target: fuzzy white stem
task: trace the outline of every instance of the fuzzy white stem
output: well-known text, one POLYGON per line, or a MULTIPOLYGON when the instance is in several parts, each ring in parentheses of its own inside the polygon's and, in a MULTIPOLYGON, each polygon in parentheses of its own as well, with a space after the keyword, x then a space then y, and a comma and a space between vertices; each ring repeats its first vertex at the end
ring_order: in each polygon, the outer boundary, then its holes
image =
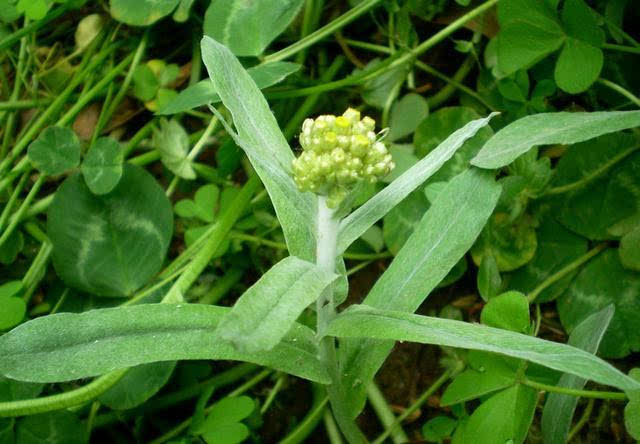
MULTIPOLYGON (((316 264, 320 267, 331 272, 335 272, 337 249, 337 238, 339 221, 335 216, 334 211, 326 206, 326 196, 318 196, 318 205, 316 235, 316 264)), ((325 327, 334 313, 333 300, 333 291, 330 285, 321 295, 317 300, 318 334, 322 334, 325 327)))

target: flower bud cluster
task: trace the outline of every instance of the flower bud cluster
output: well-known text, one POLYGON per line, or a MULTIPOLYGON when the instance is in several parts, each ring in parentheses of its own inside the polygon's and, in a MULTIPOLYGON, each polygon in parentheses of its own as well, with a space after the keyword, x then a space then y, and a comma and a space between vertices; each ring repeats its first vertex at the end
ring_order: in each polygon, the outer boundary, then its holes
POLYGON ((378 140, 374 131, 375 121, 369 117, 360 118, 360 112, 349 107, 342 116, 326 115, 304 121, 299 140, 303 150, 302 154, 293 161, 294 180, 301 191, 308 191, 327 196, 327 205, 331 208, 337 207, 357 181, 364 180, 373 183, 388 174, 395 165, 384 143, 378 140))

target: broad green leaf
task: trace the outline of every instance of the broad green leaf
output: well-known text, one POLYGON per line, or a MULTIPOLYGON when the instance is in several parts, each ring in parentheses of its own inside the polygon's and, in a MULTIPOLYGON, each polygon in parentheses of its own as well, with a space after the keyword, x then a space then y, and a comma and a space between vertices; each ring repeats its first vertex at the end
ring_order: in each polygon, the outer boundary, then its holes
POLYGON ((337 276, 318 267, 314 264, 291 256, 282 260, 266 273, 239 298, 231 310, 221 321, 216 332, 219 337, 231 343, 241 351, 252 352, 271 349, 278 344, 290 329, 305 308, 317 299, 325 288, 335 280, 337 276))
MULTIPOLYGON (((390 266, 378 280, 363 303, 382 309, 392 309, 409 312, 415 311, 431 292, 447 275, 473 244, 492 211, 500 194, 500 187, 495 183, 493 176, 476 169, 470 169, 452 179, 440 193, 390 266)), ((368 340, 351 340, 341 344, 340 351, 341 371, 345 387, 349 387, 350 412, 355 417, 362 407, 365 389, 391 350, 393 343, 368 340)))
POLYGON ((184 218, 194 218, 196 217, 206 223, 212 223, 217 209, 218 201, 220 194, 219 188, 213 184, 208 184, 199 188, 196 192, 193 200, 189 199, 183 199, 177 202, 174 208, 177 215, 184 218))
POLYGON ((461 147, 465 141, 472 137, 482 128, 487 125, 490 119, 497 114, 493 113, 487 117, 472 121, 452 134, 435 149, 393 182, 341 221, 338 239, 338 254, 342 253, 371 226, 380 219, 431 176, 449 159, 453 156, 457 149, 461 147))
POLYGON ((559 88, 570 94, 577 94, 586 91, 598 78, 602 69, 604 61, 604 56, 602 50, 583 41, 573 38, 567 38, 566 42, 559 56, 555 69, 555 81, 559 88))
POLYGON ((500 25, 500 32, 498 36, 498 67, 503 74, 508 75, 522 69, 526 69, 557 49, 562 45, 565 35, 553 9, 544 0, 502 0, 498 6, 498 18, 500 25))
POLYGON ((383 221, 383 234, 385 243, 390 251, 394 254, 397 254, 418 225, 429 207, 429 204, 424 194, 419 190, 411 193, 401 202, 384 216, 383 221))
MULTIPOLYGON (((156 114, 163 115, 174 114, 190 110, 204 105, 218 103, 220 99, 211 81, 207 79, 190 86, 180 92, 178 96, 159 110, 156 114)), ((262 64, 246 69, 248 73, 260 89, 266 88, 280 82, 290 75, 296 72, 301 68, 300 64, 288 62, 273 62, 266 64, 262 64)))
POLYGON ((17 423, 16 432, 16 442, 22 444, 49 444, 54 443, 77 444, 83 444, 87 443, 86 425, 82 423, 74 413, 62 410, 54 412, 28 416, 17 423))
POLYGON ((640 292, 640 274, 624 269, 619 259, 617 251, 609 248, 586 264, 563 295, 557 301, 558 312, 563 325, 570 334, 576 327, 591 315, 612 304, 615 306, 615 313, 601 343, 599 351, 605 358, 621 358, 632 352, 640 350, 640 332, 637 327, 637 320, 640 316, 640 307, 638 303, 638 292, 640 292))
POLYGON ((499 271, 512 271, 526 264, 534 257, 537 246, 536 232, 534 226, 535 220, 527 214, 523 214, 515 220, 511 220, 510 214, 496 211, 492 216, 471 251, 474 262, 479 266, 486 255, 491 254, 495 259, 499 271))
POLYGON ((615 239, 627 230, 619 231, 613 228, 640 212, 640 179, 637 175, 640 171, 640 154, 632 153, 638 149, 638 138, 628 134, 611 134, 571 146, 559 162, 550 191, 557 194, 552 201, 552 210, 557 220, 569 229, 590 239, 597 240, 615 239), (624 158, 624 162, 619 161, 624 158))
MULTIPOLYGON (((566 443, 573 417, 579 398, 574 396, 564 395, 557 393, 549 393, 543 410, 541 426, 544 442, 548 444, 562 444, 566 443)), ((569 337, 569 344, 573 346, 594 354, 597 352, 601 340, 614 314, 614 306, 608 306, 603 309, 591 315, 578 325, 569 337)), ((564 374, 556 386, 581 390, 585 385, 587 381, 574 375, 564 374)))
POLYGON ((102 195, 108 193, 118 184, 123 172, 124 153, 120 145, 116 140, 109 137, 101 137, 92 145, 85 157, 81 165, 81 169, 85 182, 93 194, 102 195))
POLYGON ((249 430, 241 421, 249 416, 255 408, 255 402, 250 398, 246 396, 238 397, 227 397, 215 403, 211 408, 211 410, 201 426, 196 429, 194 433, 199 435, 201 434, 207 443, 216 444, 235 444, 243 442, 249 435, 249 430))
POLYGON ((168 120, 162 118, 160 121, 160 129, 154 129, 153 138, 153 144, 159 152, 161 157, 162 163, 172 172, 177 176, 191 181, 197 177, 192 165, 192 161, 188 156, 190 148, 189 136, 186 131, 176 119, 168 120))
POLYGON ((98 398, 101 404, 103 404, 114 410, 124 410, 133 408, 145 402, 157 393, 168 381, 176 365, 176 361, 167 361, 165 362, 157 362, 140 365, 129 369, 123 377, 113 386, 98 398))
POLYGON ((494 395, 483 403, 473 412, 465 426, 464 437, 458 442, 472 444, 486 444, 505 443, 522 444, 526 437, 534 415, 537 402, 537 391, 521 384, 517 384, 494 395))
POLYGON ((26 17, 32 20, 39 20, 43 19, 46 15, 50 7, 51 3, 44 0, 18 0, 16 6, 18 11, 24 13, 26 17))
POLYGON ((598 14, 587 5, 584 0, 565 0, 562 12, 562 20, 564 29, 569 36, 582 41, 595 47, 601 47, 605 40, 605 32, 600 28, 598 14))
POLYGON ((492 253, 484 255, 478 270, 477 279, 477 288, 482 298, 487 301, 496 296, 499 292, 502 285, 502 279, 495 259, 492 253))
POLYGON ((620 241, 619 254, 622 265, 629 270, 640 271, 640 227, 637 227, 625 235, 620 241))
POLYGON ((446 438, 450 437, 458 424, 458 421, 450 417, 444 416, 436 416, 425 423, 421 430, 423 438, 428 442, 441 442, 446 438))
POLYGON ((156 95, 161 85, 157 77, 148 64, 139 64, 133 72, 133 92, 136 98, 144 102, 152 100, 156 95))
POLYGON ((486 325, 493 327, 505 329, 525 334, 529 333, 530 325, 530 320, 529 305, 526 296, 521 293, 514 291, 509 291, 493 298, 485 305, 481 313, 481 322, 486 325))
POLYGON ((46 128, 28 148, 28 158, 41 173, 52 176, 58 175, 78 166, 80 162, 81 149, 79 140, 73 131, 68 128, 55 126, 46 128))
POLYGON ((311 193, 300 193, 293 180, 291 163, 294 157, 266 101, 255 83, 229 50, 206 35, 202 40, 202 56, 217 93, 231 113, 238 133, 236 142, 243 148, 264 184, 271 198, 277 215, 282 227, 290 254, 306 260, 313 260, 315 252, 314 223, 317 208, 317 198, 311 193))
POLYGON ((409 135, 413 133, 423 119, 427 117, 429 110, 427 100, 420 95, 413 93, 409 93, 394 103, 391 109, 388 138, 392 142, 409 135))
MULTIPOLYGON (((336 317, 328 326, 327 334, 341 338, 367 338, 400 341, 406 341, 493 352, 533 362, 556 370, 575 375, 624 390, 640 390, 640 383, 627 376, 608 363, 589 353, 571 346, 509 331, 460 321, 422 316, 404 312, 379 309, 364 305, 357 305, 351 307, 336 317)), ((364 360, 360 365, 366 365, 364 360)))
POLYGON ((304 0, 263 0, 255 2, 249 2, 242 0, 212 0, 205 14, 204 21, 204 35, 216 40, 227 47, 237 56, 259 56, 265 49, 278 35, 282 33, 299 12, 304 0))
POLYGON ((505 357, 489 353, 472 350, 468 353, 469 368, 457 375, 445 390, 440 401, 440 406, 449 406, 481 397, 498 390, 506 388, 514 384, 516 379, 516 371, 505 357))
POLYGON ((110 11, 113 18, 121 22, 135 26, 147 26, 168 15, 176 8, 180 0, 110 0, 110 11))
POLYGON ((624 410, 624 421, 625 427, 628 433, 636 440, 640 439, 640 392, 634 391, 629 394, 630 399, 626 406, 624 410))
MULTIPOLYGON (((389 102, 394 100, 400 87, 406 78, 410 68, 409 64, 405 63, 394 68, 386 69, 378 76, 364 83, 361 95, 364 102, 369 105, 376 108, 383 109, 389 102)), ((364 71, 373 69, 382 62, 380 59, 374 59, 365 66, 364 71)))
POLYGON ((16 259, 18 254, 23 250, 24 246, 24 237, 21 231, 16 230, 11 233, 6 241, 0 247, 0 263, 7 265, 13 263, 16 259))
POLYGON ((514 122, 501 129, 484 145, 482 149, 470 163, 482 168, 499 168, 507 165, 534 146, 550 144, 570 144, 584 141, 605 134, 640 126, 640 111, 611 111, 609 112, 541 113, 525 117, 514 122))
POLYGON ((18 381, 11 379, 0 377, 0 402, 23 400, 36 398, 41 392, 43 388, 42 384, 18 381))
MULTIPOLYGON (((416 155, 421 158, 431 152, 451 134, 457 129, 480 117, 473 109, 464 107, 446 107, 440 109, 423 120, 417 128, 413 139, 416 155)), ((478 152, 482 146, 494 133, 489 125, 479 130, 473 137, 469 138, 439 170, 429 179, 429 183, 448 181, 453 177, 468 168, 469 162, 478 152)))
POLYGON ((57 274, 67 285, 93 294, 105 296, 129 296, 148 281, 162 267, 171 238, 173 227, 173 216, 170 203, 164 192, 151 175, 141 168, 130 164, 125 166, 123 175, 117 186, 108 194, 97 196, 90 191, 79 174, 72 175, 60 185, 49 208, 47 231, 53 245, 52 261, 57 274))
MULTIPOLYGON (((537 231, 537 240, 538 244, 534 258, 524 266, 513 272, 508 280, 510 289, 514 289, 526 294, 534 290, 539 284, 565 266, 587 252, 588 246, 587 240, 565 229, 548 214, 542 221, 537 231)), ((577 270, 560 280, 554 283, 537 296, 535 300, 538 303, 550 301, 561 295, 566 289, 577 272, 577 270)))
POLYGON ((19 324, 25 317, 27 307, 25 302, 21 297, 7 296, 0 296, 0 331, 9 329, 19 324))
POLYGON ((0 374, 19 380, 37 382, 50 382, 65 381, 100 375, 114 370, 153 362, 177 360, 207 359, 247 361, 267 366, 324 384, 329 382, 325 369, 316 357, 318 353, 313 331, 296 323, 282 342, 269 352, 242 353, 213 334, 228 308, 198 304, 146 304, 88 311, 80 314, 64 313, 37 318, 22 325, 0 337, 0 374))

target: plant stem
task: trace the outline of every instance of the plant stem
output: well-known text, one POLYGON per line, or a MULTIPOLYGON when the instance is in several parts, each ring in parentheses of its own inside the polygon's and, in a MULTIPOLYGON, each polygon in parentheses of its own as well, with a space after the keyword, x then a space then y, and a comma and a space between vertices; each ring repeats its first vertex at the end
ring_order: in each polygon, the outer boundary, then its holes
POLYGON ((323 415, 329 401, 329 399, 325 392, 324 388, 314 383, 314 401, 311 408, 305 417, 299 422, 294 430, 281 440, 279 444, 297 444, 303 442, 317 426, 323 415))
POLYGON ((370 403, 383 426, 384 426, 386 435, 391 437, 392 441, 396 444, 401 444, 410 440, 402 428, 402 427, 388 405, 386 400, 376 384, 372 380, 367 389, 367 395, 370 403))
POLYGON ((331 413, 328 409, 324 409, 323 420, 325 425, 325 429, 329 438, 330 444, 343 444, 343 441, 340 432, 334 419, 331 413))
POLYGON ((527 296, 529 304, 533 303, 539 294, 547 288, 572 272, 605 249, 608 245, 606 243, 602 243, 593 248, 586 253, 559 270, 555 273, 548 277, 531 292, 527 296))
POLYGON ((269 393, 264 403, 260 409, 260 415, 264 415, 271 405, 275 399, 278 393, 282 387, 287 377, 287 374, 280 374, 275 384, 269 393))
POLYGON ((78 389, 63 393, 40 398, 26 400, 6 402, 0 403, 0 417, 11 417, 29 415, 63 409, 81 404, 91 400, 103 393, 112 386, 119 381, 122 376, 126 373, 127 369, 120 369, 99 377, 90 383, 78 389))
POLYGON ((627 397, 624 392, 596 391, 574 389, 541 383, 526 379, 519 380, 519 382, 526 386, 542 391, 545 391, 551 393, 557 393, 579 397, 599 399, 618 400, 623 401, 627 399, 627 397))
MULTIPOLYGON (((237 389, 227 395, 227 397, 237 397, 257 384, 271 374, 273 370, 265 369, 237 389)), ((187 428, 188 428, 194 417, 190 417, 160 437, 150 442, 150 444, 161 444, 171 439, 187 428)), ((213 405, 205 408, 205 415, 211 412, 213 405)))
POLYGON ((264 58, 263 63, 268 63, 283 60, 312 45, 327 36, 332 34, 381 2, 381 0, 364 0, 344 14, 334 20, 328 24, 299 40, 293 44, 279 51, 269 55, 264 58))
POLYGON ((568 434, 567 439, 567 443, 571 442, 572 439, 579 433, 582 428, 589 420, 595 403, 595 399, 589 399, 589 400, 585 408, 583 413, 578 421, 568 434))
POLYGON ((616 44, 610 44, 606 43, 601 47, 604 49, 610 50, 630 53, 635 54, 640 54, 640 48, 627 46, 616 44))
POLYGON ((63 5, 51 11, 42 19, 31 23, 21 28, 17 31, 1 40, 0 41, 0 53, 23 37, 35 31, 64 14, 68 9, 68 7, 63 5))
POLYGON ((276 99, 303 96, 316 93, 334 90, 339 88, 361 84, 410 61, 439 43, 468 22, 497 4, 499 0, 488 0, 488 1, 459 18, 415 48, 406 52, 391 56, 371 69, 339 80, 305 88, 293 90, 272 92, 265 95, 269 98, 276 99))
POLYGON ((247 363, 242 363, 201 382, 189 386, 166 395, 154 398, 153 404, 144 404, 138 407, 122 412, 111 412, 100 415, 95 419, 94 426, 96 428, 107 426, 116 422, 123 421, 143 415, 156 412, 188 400, 199 396, 205 389, 209 388, 220 389, 236 382, 257 370, 258 366, 247 363))
POLYGON ((173 285, 163 300, 163 302, 182 302, 184 299, 184 295, 204 270, 215 253, 232 227, 242 214, 249 203, 253 194, 260 184, 259 178, 254 174, 245 184, 225 213, 221 217, 214 227, 210 236, 197 254, 193 259, 187 268, 173 285))
POLYGON ((44 175, 40 175, 25 198, 25 199, 15 213, 12 219, 9 224, 0 237, 0 247, 5 243, 18 225, 19 221, 23 214, 24 214, 42 185, 44 183, 45 177, 44 175))
POLYGON ((547 195, 553 195, 560 194, 576 190, 586 185, 600 176, 613 166, 625 158, 639 149, 640 145, 636 145, 621 152, 608 160, 595 170, 581 179, 575 182, 560 186, 548 189, 544 194, 547 195))
MULTIPOLYGON (((634 104, 640 108, 640 99, 629 91, 621 86, 611 81, 604 79, 600 78, 596 82, 606 86, 612 90, 617 92, 626 98, 634 104)), ((640 54, 640 48, 637 53, 640 54)))
POLYGON ((455 371, 448 370, 440 376, 412 405, 403 411, 403 413, 396 418, 394 423, 387 427, 381 435, 372 442, 372 444, 382 444, 384 441, 391 432, 392 426, 393 428, 397 422, 399 424, 415 411, 421 407, 443 384, 447 382, 454 372, 455 371))

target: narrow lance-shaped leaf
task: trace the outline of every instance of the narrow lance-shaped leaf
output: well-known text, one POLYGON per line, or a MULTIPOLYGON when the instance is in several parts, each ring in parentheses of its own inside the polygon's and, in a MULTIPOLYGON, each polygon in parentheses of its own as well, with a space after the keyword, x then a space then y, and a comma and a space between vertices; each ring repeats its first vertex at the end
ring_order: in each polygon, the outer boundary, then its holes
POLYGON ((0 337, 0 374, 18 380, 36 382, 59 382, 95 376, 119 369, 152 362, 175 360, 212 359, 245 361, 267 366, 304 378, 328 384, 329 378, 324 367, 317 358, 318 353, 313 332, 300 324, 295 324, 281 342, 269 352, 243 353, 218 337, 214 333, 227 308, 200 304, 147 304, 143 305, 94 310, 79 314, 65 313, 46 316, 29 321, 0 337))
POLYGON ((337 275, 326 271, 309 262, 291 256, 280 261, 238 299, 231 311, 224 316, 215 332, 221 337, 230 342, 240 350, 250 352, 273 349, 287 333, 305 308, 317 299, 323 290, 336 279, 337 275))
POLYGON ((557 343, 510 331, 460 321, 423 316, 395 311, 378 309, 362 305, 351 307, 333 320, 328 326, 327 335, 345 338, 367 338, 404 341, 493 352, 530 361, 557 370, 575 375, 624 390, 640 390, 640 383, 621 372, 605 361, 588 352, 565 344, 557 343))
POLYGON ((374 224, 431 176, 438 171, 443 164, 453 156, 457 149, 461 147, 465 141, 471 138, 482 128, 488 124, 491 118, 498 113, 493 113, 487 117, 472 121, 452 134, 430 153, 359 208, 352 213, 341 222, 338 243, 338 253, 344 252, 348 247, 374 224))
MULTIPOLYGON (((445 277, 472 245, 491 214, 502 189, 494 180, 493 175, 481 170, 470 169, 453 178, 440 193, 388 269, 378 280, 363 303, 379 308, 414 312, 429 294, 445 277)), ((341 371, 345 386, 349 388, 351 394, 349 398, 351 414, 355 417, 364 404, 366 387, 382 364, 393 346, 393 342, 384 342, 362 339, 341 341, 340 352, 341 371)))
POLYGON ((535 146, 549 144, 570 144, 584 141, 605 134, 640 126, 640 111, 618 111, 614 112, 580 112, 572 113, 564 112, 535 114, 520 119, 504 127, 491 138, 471 162, 475 166, 492 169, 505 166, 530 149, 535 146))
MULTIPOLYGON (((574 396, 565 395, 557 393, 550 393, 546 401, 543 412, 541 425, 544 442, 548 444, 566 444, 573 417, 579 398, 574 396)), ((580 323, 571 334, 568 343, 573 346, 595 354, 602 339, 613 317, 615 308, 612 304, 593 314, 580 323)), ((578 376, 570 374, 564 374, 556 386, 575 389, 581 389, 586 385, 586 380, 578 376)))
POLYGON ((243 148, 268 191, 285 235, 287 245, 291 254, 306 260, 312 260, 315 253, 315 243, 313 231, 317 200, 313 194, 299 192, 292 178, 291 165, 294 156, 282 133, 261 92, 234 55, 224 46, 209 37, 205 36, 201 43, 203 60, 213 84, 223 103, 231 113, 238 133, 237 144, 243 148))
MULTIPOLYGON (((174 114, 212 103, 220 102, 220 97, 211 81, 206 79, 188 87, 180 92, 178 96, 157 112, 156 114, 163 115, 174 114)), ((288 62, 273 62, 266 64, 262 64, 246 69, 248 73, 260 89, 266 88, 275 84, 281 81, 291 74, 296 72, 301 68, 300 64, 288 62)))

